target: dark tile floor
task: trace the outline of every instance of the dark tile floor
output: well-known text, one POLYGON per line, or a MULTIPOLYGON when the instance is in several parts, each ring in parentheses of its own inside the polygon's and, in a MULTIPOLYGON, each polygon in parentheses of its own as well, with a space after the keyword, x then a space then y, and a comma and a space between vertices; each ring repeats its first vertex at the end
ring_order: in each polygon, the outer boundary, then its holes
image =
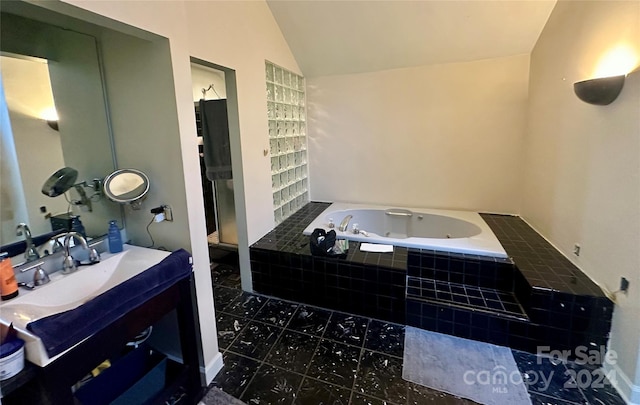
MULTIPOLYGON (((225 365, 211 384, 249 404, 354 404, 388 405, 421 404, 473 404, 473 402, 402 380, 402 360, 404 345, 404 326, 243 292, 240 289, 239 275, 233 266, 223 265, 212 268, 219 343, 225 365)), ((585 389, 570 383, 571 370, 581 370, 574 365, 555 365, 546 359, 539 361, 535 355, 514 351, 514 356, 528 388, 533 404, 625 404, 608 382, 601 389, 585 389), (537 376, 552 376, 546 385, 537 376)))

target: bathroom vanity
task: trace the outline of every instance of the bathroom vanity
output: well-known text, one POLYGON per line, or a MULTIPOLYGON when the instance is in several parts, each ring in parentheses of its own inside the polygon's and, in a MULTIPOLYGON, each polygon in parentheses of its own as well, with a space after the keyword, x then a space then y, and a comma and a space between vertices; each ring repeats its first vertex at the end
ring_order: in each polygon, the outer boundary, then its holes
MULTIPOLYGON (((132 341, 143 331, 174 311, 177 317, 182 361, 163 360, 166 364, 161 386, 155 388, 154 394, 146 403, 163 403, 173 396, 181 397, 180 404, 195 404, 199 399, 202 392, 199 368, 199 351, 200 346, 193 274, 189 271, 187 275, 159 292, 150 294, 132 308, 102 324, 98 331, 57 355, 41 358, 34 352, 35 345, 31 345, 32 361, 27 363, 25 369, 16 376, 1 383, 4 404, 75 404, 80 403, 73 391, 74 386, 105 360, 110 360, 112 368, 116 369, 119 361, 123 361, 132 350, 127 344, 132 341), (41 362, 40 366, 32 363, 41 362)), ((4 305, 1 309, 4 323, 11 306, 4 305)), ((118 278, 122 274, 115 271, 111 278, 118 278)), ((93 379, 96 380, 109 374, 105 372, 93 379)), ((89 272, 95 269, 86 268, 78 271, 89 272)), ((155 357, 165 357, 161 353, 156 352, 155 357)), ((114 397, 125 391, 114 393, 114 397)), ((19 301, 13 308, 19 308, 19 301)), ((25 339, 28 332, 22 332, 25 339)))

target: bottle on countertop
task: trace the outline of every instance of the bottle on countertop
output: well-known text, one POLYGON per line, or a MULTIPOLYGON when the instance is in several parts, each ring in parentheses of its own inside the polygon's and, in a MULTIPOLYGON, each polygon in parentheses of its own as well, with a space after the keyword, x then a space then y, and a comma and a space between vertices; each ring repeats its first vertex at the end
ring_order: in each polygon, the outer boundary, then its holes
POLYGON ((8 300, 16 297, 19 293, 18 287, 13 268, 11 261, 7 253, 2 253, 0 256, 0 296, 2 300, 8 300))
POLYGON ((85 228, 80 219, 80 215, 76 215, 71 217, 71 230, 80 234, 86 239, 86 237, 87 237, 85 228))
POLYGON ((116 219, 109 221, 108 237, 109 253, 117 253, 123 251, 123 244, 120 230, 118 227, 116 219))

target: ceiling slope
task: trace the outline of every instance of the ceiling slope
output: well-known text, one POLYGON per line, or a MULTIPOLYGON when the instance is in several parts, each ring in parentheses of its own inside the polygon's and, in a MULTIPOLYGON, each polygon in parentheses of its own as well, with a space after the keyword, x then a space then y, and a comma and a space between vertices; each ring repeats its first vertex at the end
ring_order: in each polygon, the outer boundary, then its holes
POLYGON ((388 69, 495 58, 531 52, 556 2, 547 0, 521 1, 514 0, 440 1, 299 1, 266 0, 304 74, 308 77, 377 71, 388 69))

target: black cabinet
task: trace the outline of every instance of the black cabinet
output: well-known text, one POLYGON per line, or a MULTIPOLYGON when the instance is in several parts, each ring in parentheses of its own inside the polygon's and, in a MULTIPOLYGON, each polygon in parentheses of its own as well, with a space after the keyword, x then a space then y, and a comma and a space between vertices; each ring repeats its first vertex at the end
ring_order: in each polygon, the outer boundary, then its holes
POLYGON ((43 368, 29 367, 21 373, 29 372, 29 378, 23 378, 19 387, 12 387, 12 392, 4 392, 3 404, 42 404, 61 405, 78 403, 72 392, 72 387, 80 380, 106 359, 119 358, 127 344, 145 329, 157 322, 171 311, 176 311, 180 336, 180 344, 183 362, 181 364, 169 361, 165 368, 166 378, 163 388, 149 399, 146 403, 162 404, 179 390, 185 393, 180 403, 189 404, 196 404, 202 396, 203 390, 200 375, 200 333, 197 321, 197 310, 193 274, 183 279, 108 325, 98 332, 82 342, 53 362, 43 368))

